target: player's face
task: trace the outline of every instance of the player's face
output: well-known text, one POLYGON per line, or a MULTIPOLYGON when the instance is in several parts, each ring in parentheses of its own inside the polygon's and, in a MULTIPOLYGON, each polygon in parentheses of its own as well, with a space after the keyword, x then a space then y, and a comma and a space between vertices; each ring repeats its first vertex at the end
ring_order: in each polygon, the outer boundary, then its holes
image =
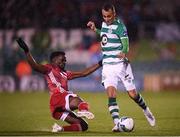
POLYGON ((55 56, 54 63, 60 67, 62 69, 64 69, 66 64, 66 57, 64 55, 60 55, 56 57, 55 56))
POLYGON ((107 11, 106 12, 103 8, 102 10, 102 15, 104 20, 107 25, 108 25, 112 24, 115 18, 115 12, 110 9, 107 11))

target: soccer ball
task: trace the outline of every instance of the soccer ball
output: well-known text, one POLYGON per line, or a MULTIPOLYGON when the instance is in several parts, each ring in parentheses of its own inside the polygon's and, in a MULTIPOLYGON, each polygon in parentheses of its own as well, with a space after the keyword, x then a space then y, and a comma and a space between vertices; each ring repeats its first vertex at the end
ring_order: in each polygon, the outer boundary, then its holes
POLYGON ((120 131, 127 132, 129 132, 133 131, 134 127, 134 120, 132 118, 125 116, 124 116, 120 118, 118 123, 118 127, 120 131))

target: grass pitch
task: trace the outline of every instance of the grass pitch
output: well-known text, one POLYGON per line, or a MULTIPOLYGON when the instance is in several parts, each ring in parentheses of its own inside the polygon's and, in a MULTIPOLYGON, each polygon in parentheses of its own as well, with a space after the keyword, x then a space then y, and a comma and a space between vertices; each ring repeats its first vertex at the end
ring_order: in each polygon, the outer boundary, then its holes
POLYGON ((111 131, 113 124, 107 108, 107 98, 105 93, 94 93, 84 92, 78 93, 83 99, 89 102, 91 106, 91 110, 95 115, 95 120, 88 120, 89 126, 89 130, 86 132, 76 133, 78 132, 71 132, 51 133, 51 127, 55 121, 60 124, 67 124, 62 122, 52 119, 50 115, 49 108, 49 96, 47 92, 43 93, 21 93, 17 92, 13 94, 4 93, 0 93, 0 135, 6 135, 11 136, 15 135, 22 136, 20 135, 26 136, 30 135, 39 136, 49 136, 53 135, 64 136, 146 136, 176 136, 180 135, 180 92, 170 91, 172 92, 163 92, 157 93, 143 92, 142 94, 155 116, 157 121, 157 125, 155 127, 151 127, 147 122, 145 118, 141 109, 130 99, 126 93, 118 93, 118 103, 120 107, 120 112, 121 116, 129 116, 133 118, 135 122, 135 128, 133 132, 127 133, 112 133, 111 131))

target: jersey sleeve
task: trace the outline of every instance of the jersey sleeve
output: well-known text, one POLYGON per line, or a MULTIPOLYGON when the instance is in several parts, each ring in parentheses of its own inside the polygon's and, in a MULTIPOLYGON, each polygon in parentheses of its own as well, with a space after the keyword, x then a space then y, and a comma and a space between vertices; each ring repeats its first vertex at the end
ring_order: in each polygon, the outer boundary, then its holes
POLYGON ((129 40, 126 27, 123 23, 120 22, 116 31, 116 33, 120 39, 123 47, 122 51, 123 53, 127 53, 129 50, 129 40))
POLYGON ((116 30, 116 34, 120 37, 128 37, 126 26, 121 22, 120 23, 119 21, 118 26, 116 30))
POLYGON ((66 71, 67 75, 67 79, 70 80, 71 80, 73 75, 71 71, 66 71))
POLYGON ((100 35, 101 31, 100 29, 96 29, 96 31, 95 31, 97 35, 100 35))

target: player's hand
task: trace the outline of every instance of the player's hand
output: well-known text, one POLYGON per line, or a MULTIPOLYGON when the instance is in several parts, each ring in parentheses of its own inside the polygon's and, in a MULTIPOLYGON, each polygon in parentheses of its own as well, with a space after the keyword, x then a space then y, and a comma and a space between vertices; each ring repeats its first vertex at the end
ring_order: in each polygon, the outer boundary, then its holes
POLYGON ((87 27, 88 27, 95 32, 96 31, 96 27, 94 22, 90 21, 87 23, 87 27))
POLYGON ((121 51, 118 55, 117 53, 117 57, 121 59, 125 58, 126 56, 126 54, 122 52, 121 51))
POLYGON ((25 53, 29 52, 29 49, 26 43, 20 38, 19 38, 16 40, 18 44, 20 47, 21 48, 23 49, 25 53))

